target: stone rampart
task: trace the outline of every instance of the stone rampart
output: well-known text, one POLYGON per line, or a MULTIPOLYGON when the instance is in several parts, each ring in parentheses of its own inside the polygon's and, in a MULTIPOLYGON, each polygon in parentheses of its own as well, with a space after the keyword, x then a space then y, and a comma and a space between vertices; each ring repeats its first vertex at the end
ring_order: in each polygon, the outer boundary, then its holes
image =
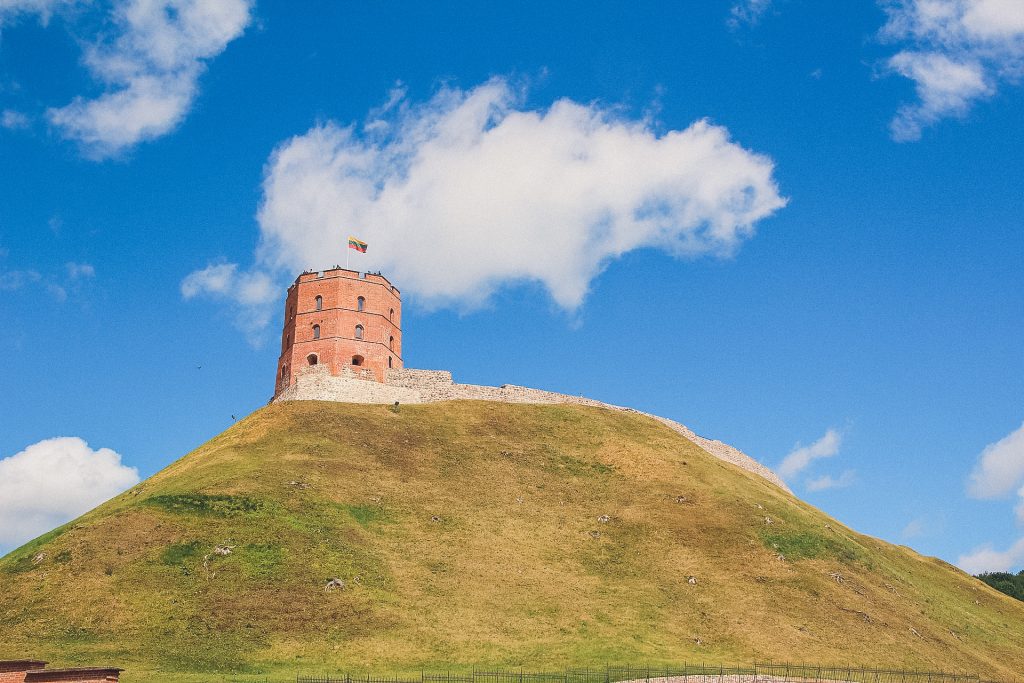
POLYGON ((720 441, 708 439, 698 435, 684 425, 669 419, 628 408, 586 398, 514 385, 502 385, 498 387, 455 383, 450 372, 404 368, 387 371, 385 383, 370 381, 366 376, 343 370, 341 375, 333 376, 325 366, 313 366, 303 370, 297 377, 295 383, 280 394, 274 401, 299 400, 320 400, 340 402, 391 404, 395 402, 410 404, 455 400, 479 400, 515 403, 544 404, 575 404, 636 413, 655 419, 683 436, 717 458, 759 475, 787 492, 792 492, 776 473, 741 451, 720 441))
POLYGON ((297 376, 295 382, 277 396, 273 401, 302 400, 318 400, 351 403, 373 403, 392 404, 397 401, 403 403, 423 403, 420 392, 411 388, 380 383, 374 380, 372 373, 368 376, 359 371, 343 367, 339 376, 332 375, 326 365, 315 365, 303 369, 297 376))

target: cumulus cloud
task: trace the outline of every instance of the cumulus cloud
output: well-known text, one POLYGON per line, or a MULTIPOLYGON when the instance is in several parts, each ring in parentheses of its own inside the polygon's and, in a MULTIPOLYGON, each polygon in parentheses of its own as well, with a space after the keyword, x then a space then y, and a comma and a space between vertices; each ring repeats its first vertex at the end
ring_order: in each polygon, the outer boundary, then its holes
POLYGON ((915 518, 906 524, 901 533, 901 537, 905 539, 911 539, 919 537, 923 535, 926 528, 925 521, 921 518, 915 518))
POLYGON ((47 118, 66 137, 80 142, 89 153, 97 157, 113 156, 140 142, 155 139, 174 129, 185 117, 197 94, 198 82, 207 61, 222 52, 230 41, 240 36, 250 21, 251 0, 220 0, 216 3, 197 0, 116 0, 112 13, 113 35, 99 37, 85 48, 84 63, 92 75, 106 86, 106 91, 95 99, 79 97, 66 106, 48 110, 47 118))
MULTIPOLYGON (((361 126, 326 122, 279 144, 267 163, 258 218, 262 236, 256 271, 290 273, 340 260, 349 233, 368 241, 370 250, 358 267, 380 269, 426 305, 479 306, 504 284, 540 282, 560 306, 572 310, 581 304, 593 279, 613 260, 635 249, 656 248, 684 258, 705 254, 728 255, 754 234, 756 223, 786 204, 773 180, 773 162, 731 141, 727 130, 702 119, 685 129, 658 133, 650 121, 629 119, 616 109, 562 99, 545 109, 525 109, 522 91, 499 77, 467 91, 445 87, 426 103, 412 104, 398 91, 361 126)), ((201 276, 213 282, 205 291, 218 292, 227 266, 201 276)))
POLYGON ((9 549, 76 517, 137 483, 139 479, 137 469, 122 464, 120 454, 106 448, 92 450, 85 441, 76 437, 61 437, 41 441, 12 456, 0 460, 0 548, 9 549))
POLYGON ((1024 4, 1017 0, 891 0, 882 2, 889 18, 881 33, 883 39, 904 45, 902 49, 888 60, 890 70, 914 81, 918 101, 900 107, 890 126, 893 138, 899 141, 919 140, 923 129, 945 118, 965 116, 975 102, 994 95, 1002 82, 1016 83, 1024 73, 1024 4))
POLYGON ((741 0, 731 5, 729 16, 726 23, 731 29, 735 30, 744 25, 756 25, 772 6, 772 0, 741 0))
POLYGON ((840 476, 836 477, 827 474, 809 480, 806 485, 807 490, 814 492, 847 487, 856 482, 856 474, 854 470, 846 470, 840 476))
MULTIPOLYGON (((978 461, 968 480, 968 492, 972 497, 984 499, 1000 498, 1009 494, 1024 482, 1024 423, 1019 428, 994 443, 987 445, 979 456, 978 461)), ((1020 492, 1024 498, 1024 488, 1020 492)))
POLYGON ((239 327, 248 333, 251 341, 257 344, 261 339, 261 331, 267 326, 271 312, 270 304, 282 298, 281 290, 270 276, 260 271, 240 272, 237 264, 220 263, 209 265, 188 275, 181 283, 181 294, 186 300, 201 296, 232 300, 238 307, 239 311, 236 321, 239 327))
POLYGON ((30 118, 24 113, 9 109, 0 112, 0 127, 10 130, 15 130, 27 128, 30 124, 30 118))
POLYGON ((65 265, 69 278, 73 280, 84 278, 90 278, 95 276, 95 269, 90 263, 84 263, 68 262, 65 265))
MULTIPOLYGON (((967 495, 981 499, 994 499, 1006 497, 1016 491, 1018 502, 1015 511, 1019 523, 1024 524, 1024 447, 1024 425, 997 441, 986 446, 978 457, 978 461, 967 480, 967 495)), ((996 551, 988 544, 959 559, 958 564, 967 571, 974 573, 985 571, 1006 571, 1015 566, 1024 565, 1024 538, 1005 551, 996 551)))
POLYGON ((836 429, 828 429, 823 436, 808 446, 799 445, 784 458, 777 470, 782 477, 789 479, 806 469, 814 460, 831 457, 838 453, 842 439, 841 435, 836 429))
POLYGON ((37 15, 44 24, 48 22, 52 14, 60 7, 74 4, 78 0, 0 0, 0 27, 22 15, 37 15))
POLYGON ((1004 551, 997 551, 990 545, 986 545, 958 558, 957 565, 965 571, 971 574, 979 574, 985 572, 1007 572, 1024 565, 1024 538, 1017 541, 1004 551))
POLYGON ((0 292, 12 292, 24 289, 43 290, 60 303, 68 299, 68 289, 76 293, 80 291, 80 281, 95 276, 95 269, 91 264, 70 262, 65 264, 67 277, 63 279, 53 273, 45 275, 34 269, 28 269, 0 271, 0 292))
POLYGON ((27 285, 37 283, 42 280, 42 275, 38 272, 34 270, 15 270, 0 273, 0 291, 14 291, 22 288, 27 285))

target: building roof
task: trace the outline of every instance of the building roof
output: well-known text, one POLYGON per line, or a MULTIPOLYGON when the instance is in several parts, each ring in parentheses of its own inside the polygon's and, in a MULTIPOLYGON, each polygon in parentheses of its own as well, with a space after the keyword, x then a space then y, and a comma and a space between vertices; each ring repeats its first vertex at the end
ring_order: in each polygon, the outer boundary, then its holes
POLYGON ((31 670, 26 673, 26 682, 31 681, 54 681, 73 680, 81 678, 85 676, 95 676, 118 675, 125 669, 114 667, 70 667, 72 668, 50 669, 41 669, 31 670))
POLYGON ((46 666, 47 662, 40 660, 0 660, 0 672, 20 671, 34 669, 40 669, 46 666))

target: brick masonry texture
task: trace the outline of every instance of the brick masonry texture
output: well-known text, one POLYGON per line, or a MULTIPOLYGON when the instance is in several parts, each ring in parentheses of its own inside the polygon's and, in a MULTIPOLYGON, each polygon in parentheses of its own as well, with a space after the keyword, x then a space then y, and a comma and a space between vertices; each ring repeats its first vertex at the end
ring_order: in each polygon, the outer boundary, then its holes
POLYGON ((121 670, 116 668, 76 668, 72 669, 45 669, 27 672, 25 679, 26 683, 118 683, 121 670))
POLYGON ((35 660, 9 660, 5 661, 0 661, 0 683, 24 683, 26 674, 30 670, 42 669, 46 664, 46 662, 35 660))
POLYGON ((456 400, 478 400, 535 404, 574 404, 635 413, 653 418, 680 434, 717 458, 760 476, 786 491, 791 491, 776 473, 741 451, 723 442, 699 436, 684 425, 669 419, 628 408, 585 398, 514 385, 490 386, 459 384, 454 382, 450 372, 406 368, 386 370, 383 383, 376 381, 374 375, 359 372, 360 368, 343 367, 333 376, 326 365, 304 366, 295 375, 294 382, 275 397, 273 401, 304 400, 391 404, 395 402, 411 404, 456 400))
POLYGON ((61 669, 47 669, 45 662, 32 660, 18 661, 0 661, 0 683, 116 683, 122 670, 114 667, 81 667, 61 669))
POLYGON ((285 302, 284 321, 274 394, 282 392, 293 383, 298 373, 313 363, 327 367, 336 375, 348 370, 367 373, 378 381, 383 381, 388 368, 402 368, 401 300, 399 291, 382 275, 337 268, 331 270, 302 273, 289 288, 285 302))

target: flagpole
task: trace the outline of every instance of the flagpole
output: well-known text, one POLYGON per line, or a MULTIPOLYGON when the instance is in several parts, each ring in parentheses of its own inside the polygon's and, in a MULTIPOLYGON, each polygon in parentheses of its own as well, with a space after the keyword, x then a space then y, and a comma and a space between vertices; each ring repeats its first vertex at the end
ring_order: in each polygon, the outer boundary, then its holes
POLYGON ((348 245, 346 248, 346 270, 350 270, 349 266, 350 254, 351 249, 348 245))

